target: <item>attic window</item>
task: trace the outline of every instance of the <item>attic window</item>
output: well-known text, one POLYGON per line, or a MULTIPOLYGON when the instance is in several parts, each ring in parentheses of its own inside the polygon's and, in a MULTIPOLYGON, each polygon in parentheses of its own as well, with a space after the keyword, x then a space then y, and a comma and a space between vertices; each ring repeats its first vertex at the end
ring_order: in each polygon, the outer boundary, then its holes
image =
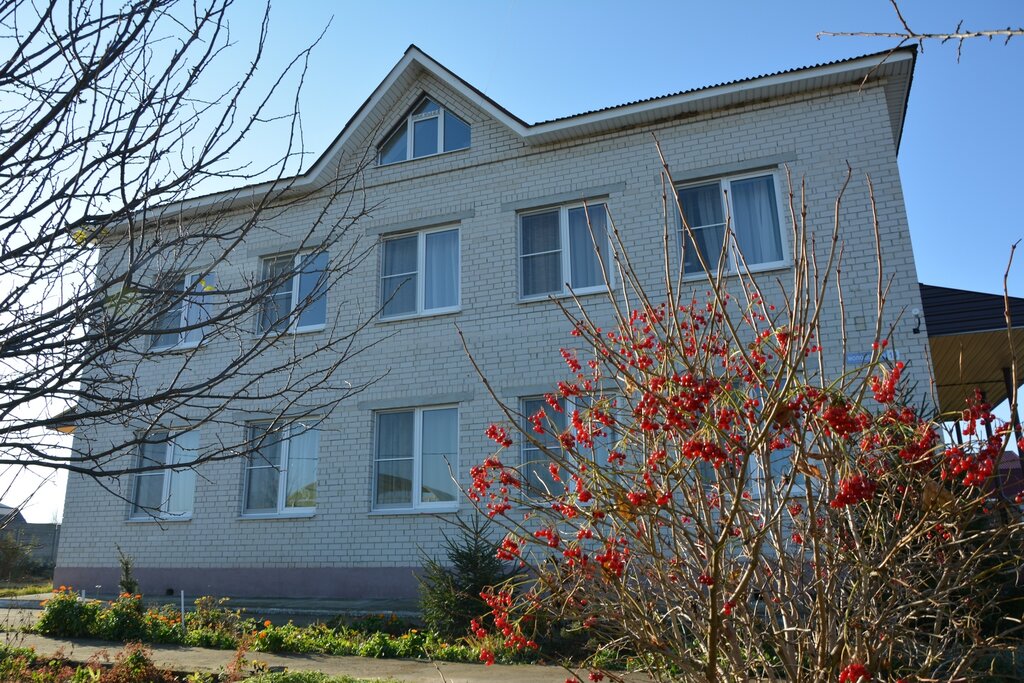
POLYGON ((430 99, 425 97, 419 103, 405 121, 396 128, 379 149, 379 164, 384 165, 466 148, 470 146, 471 132, 468 124, 430 99))

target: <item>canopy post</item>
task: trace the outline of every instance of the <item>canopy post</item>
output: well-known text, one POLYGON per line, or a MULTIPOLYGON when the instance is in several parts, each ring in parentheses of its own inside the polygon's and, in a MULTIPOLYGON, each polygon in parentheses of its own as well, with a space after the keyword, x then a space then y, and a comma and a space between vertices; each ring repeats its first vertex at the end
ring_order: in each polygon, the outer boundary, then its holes
POLYGON ((1014 386, 1012 369, 1007 366, 1002 368, 1004 382, 1006 388, 1007 398, 1011 411, 1011 421, 1016 439, 1016 442, 1020 442, 1022 438, 1022 430, 1016 404, 1016 386, 1014 386))

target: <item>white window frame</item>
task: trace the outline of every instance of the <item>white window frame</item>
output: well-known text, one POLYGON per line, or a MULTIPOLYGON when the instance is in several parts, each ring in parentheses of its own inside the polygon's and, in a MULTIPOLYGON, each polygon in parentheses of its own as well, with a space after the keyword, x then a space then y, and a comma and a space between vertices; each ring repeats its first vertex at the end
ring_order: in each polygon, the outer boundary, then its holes
POLYGON ((422 103, 429 100, 437 106, 437 110, 418 114, 409 113, 404 122, 393 128, 378 147, 377 161, 379 166, 387 166, 417 159, 427 158, 470 148, 472 144, 472 127, 469 123, 433 98, 425 95, 418 100, 412 108, 414 112, 422 103), (437 118, 437 151, 433 153, 414 156, 415 142, 415 123, 431 119, 437 118), (470 129, 470 144, 465 147, 449 150, 444 150, 444 118, 446 113, 454 117, 470 129), (403 127, 405 129, 406 139, 406 155, 404 159, 388 162, 381 161, 384 149, 391 140, 400 133, 403 127))
POLYGON ((379 302, 381 309, 380 318, 388 321, 453 313, 461 311, 461 231, 459 225, 447 225, 420 231, 390 234, 383 237, 381 241, 380 275, 379 282, 379 302), (456 268, 456 301, 455 305, 426 309, 425 304, 426 289, 425 285, 426 269, 426 239, 428 234, 455 231, 457 239, 456 248, 457 263, 456 268), (408 273, 386 276, 384 272, 384 244, 388 241, 412 237, 417 235, 417 270, 413 273, 408 273), (384 278, 402 277, 402 275, 415 276, 411 281, 416 287, 416 311, 406 312, 389 315, 384 312, 384 278))
MULTIPOLYGON (((710 178, 677 184, 675 189, 677 193, 684 189, 717 183, 719 187, 718 195, 723 204, 723 216, 732 233, 736 233, 735 214, 733 207, 731 182, 763 177, 771 177, 775 196, 779 235, 782 258, 779 260, 754 264, 747 262, 747 267, 751 273, 780 269, 791 265, 789 241, 784 227, 783 198, 780 192, 780 185, 777 171, 773 169, 761 169, 761 170, 710 178)), ((736 254, 735 245, 731 239, 726 248, 725 257, 727 261, 722 271, 728 275, 736 275, 739 271, 740 262, 736 254)), ((677 216, 677 243, 681 255, 686 242, 686 236, 681 217, 677 216)), ((683 272, 684 279, 702 279, 706 277, 705 271, 683 272)), ((680 267, 685 269, 685 263, 681 263, 680 267)), ((717 273, 717 268, 711 274, 717 273)))
MULTIPOLYGON (((278 479, 276 511, 247 512, 249 489, 249 473, 251 469, 274 469, 273 465, 260 465, 255 468, 251 464, 256 453, 252 453, 244 459, 241 516, 247 518, 309 517, 315 514, 316 506, 287 507, 287 479, 291 450, 293 425, 288 425, 279 428, 276 433, 272 431, 266 432, 264 438, 272 435, 277 437, 281 446, 280 464, 278 469, 278 479)), ((317 495, 319 499, 320 463, 320 448, 319 431, 316 427, 304 426, 303 431, 317 431, 316 471, 317 495)), ((253 430, 268 423, 252 422, 245 425, 247 441, 252 444, 254 440, 253 430)))
MULTIPOLYGON (((179 281, 183 281, 182 297, 179 303, 178 341, 172 344, 158 344, 157 340, 163 335, 158 333, 151 335, 151 342, 148 350, 152 352, 162 352, 195 348, 201 344, 205 336, 205 320, 202 327, 187 331, 183 329, 189 325, 189 320, 193 307, 201 310, 208 305, 201 302, 202 292, 190 293, 190 290, 203 275, 203 272, 191 272, 183 275, 174 281, 175 286, 179 281), (193 335, 193 339, 188 338, 193 335)), ((212 272, 205 274, 205 278, 215 281, 215 276, 212 272)))
MULTIPOLYGON (((607 273, 609 286, 615 286, 614 272, 611 256, 611 228, 610 213, 606 199, 535 208, 518 212, 517 217, 518 275, 520 301, 534 301, 546 299, 550 296, 565 296, 569 294, 569 281, 571 277, 571 247, 569 235, 569 210, 586 208, 589 216, 589 211, 598 206, 603 206, 606 218, 606 243, 601 254, 601 260, 607 273), (555 210, 559 211, 559 242, 561 282, 559 289, 547 292, 527 295, 523 293, 525 284, 522 263, 526 257, 555 253, 555 250, 523 254, 522 219, 529 216, 549 213, 555 210)), ((609 289, 603 283, 594 286, 572 289, 577 295, 605 292, 609 289)), ((594 246, 588 230, 588 247, 594 246)))
POLYGON ((456 447, 454 455, 454 462, 449 462, 452 472, 459 473, 459 461, 461 422, 461 417, 458 404, 444 404, 420 407, 382 410, 374 412, 374 444, 371 493, 371 510, 376 513, 390 514, 408 512, 456 512, 459 506, 459 492, 456 486, 455 501, 425 502, 421 501, 422 477, 422 463, 423 459, 422 446, 423 413, 438 410, 456 409, 456 447), (379 415, 414 412, 413 435, 413 474, 411 504, 405 505, 397 504, 393 506, 377 504, 377 487, 379 455, 378 432, 378 419, 379 415))
MULTIPOLYGON (((295 314, 300 302, 302 266, 301 260, 306 256, 323 254, 328 260, 328 268, 330 264, 329 255, 325 252, 316 252, 304 251, 292 255, 287 253, 283 254, 265 256, 260 259, 262 283, 266 283, 269 279, 266 275, 269 264, 278 260, 292 258, 291 298, 287 315, 289 321, 287 326, 276 334, 297 334, 321 331, 326 328, 327 308, 326 301, 328 292, 326 287, 322 295, 325 301, 324 322, 317 323, 300 326, 298 322, 300 315, 295 314)), ((264 300, 260 305, 256 321, 256 333, 261 334, 275 334, 273 327, 263 329, 264 307, 269 302, 264 300)), ((272 300, 275 296, 271 293, 268 298, 272 300)), ((322 273, 329 272, 325 269, 322 273)))
MULTIPOLYGON (((129 512, 129 521, 187 521, 192 519, 195 506, 195 474, 192 463, 182 467, 173 467, 176 449, 180 447, 171 430, 161 430, 150 433, 148 441, 155 441, 164 447, 164 469, 134 473, 132 483, 132 497, 129 512), (190 510, 177 513, 169 512, 163 508, 170 502, 172 481, 175 476, 191 478, 192 496, 192 504, 190 510), (162 477, 160 504, 159 510, 139 509, 139 482, 143 477, 162 477)), ((143 456, 141 449, 150 444, 140 443, 136 461, 141 464, 143 456)))

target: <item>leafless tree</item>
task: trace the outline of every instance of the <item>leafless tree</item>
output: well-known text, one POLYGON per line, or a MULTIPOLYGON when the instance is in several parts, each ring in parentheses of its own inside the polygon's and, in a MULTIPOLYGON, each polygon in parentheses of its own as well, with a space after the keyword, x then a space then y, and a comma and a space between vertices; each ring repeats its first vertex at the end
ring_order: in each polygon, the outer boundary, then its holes
POLYGON ((189 454, 188 465, 249 453, 253 445, 211 426, 238 422, 239 410, 281 427, 298 416, 323 416, 373 379, 345 383, 338 370, 362 349, 356 335, 365 323, 323 313, 323 293, 357 266, 367 253, 350 228, 368 209, 356 189, 357 172, 301 194, 289 179, 302 155, 297 96, 312 44, 268 81, 264 73, 269 10, 267 5, 250 53, 242 54, 228 28, 234 0, 133 0, 121 1, 10 0, 0 6, 0 463, 11 474, 30 466, 65 470, 103 480, 183 464, 139 458, 139 451, 204 427, 222 437, 216 445, 189 454), (291 236, 280 259, 261 263, 246 253, 246 243, 275 230, 275 221, 297 201, 304 201, 304 234, 291 236), (230 156, 268 121, 286 134, 278 162, 265 169, 232 164, 230 156), (307 313, 323 323, 323 335, 288 334, 307 313), (245 188, 191 201, 199 193, 247 184, 245 188), (55 430, 76 431, 74 448, 55 430))
POLYGON ((889 0, 901 25, 901 30, 884 32, 843 32, 823 31, 818 33, 818 37, 827 36, 860 37, 877 37, 894 39, 898 41, 894 49, 915 43, 923 50, 926 42, 936 42, 940 43, 955 42, 957 46, 957 60, 961 57, 963 45, 966 40, 977 39, 999 40, 1006 45, 1012 38, 1024 36, 1024 26, 1019 25, 1015 27, 1010 25, 1004 28, 973 30, 964 28, 964 19, 960 20, 950 32, 919 32, 911 28, 896 0, 889 0))

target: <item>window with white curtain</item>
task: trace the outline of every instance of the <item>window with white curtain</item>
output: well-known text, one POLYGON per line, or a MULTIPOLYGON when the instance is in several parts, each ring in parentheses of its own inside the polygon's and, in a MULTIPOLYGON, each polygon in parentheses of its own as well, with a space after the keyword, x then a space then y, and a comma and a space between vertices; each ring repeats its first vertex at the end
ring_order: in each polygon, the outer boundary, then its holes
POLYGON ((561 491, 561 484, 556 484, 550 472, 549 466, 552 461, 545 452, 560 450, 558 435, 566 428, 565 401, 559 398, 557 402, 562 411, 557 411, 542 397, 527 397, 520 400, 521 411, 524 418, 523 429, 536 438, 539 444, 535 444, 524 438, 521 443, 522 475, 531 488, 556 492, 561 491), (536 433, 530 417, 537 415, 540 411, 544 411, 546 418, 542 423, 545 430, 543 434, 536 433))
POLYGON ((450 227, 386 237, 382 242, 381 301, 381 318, 391 318, 451 312, 460 309, 460 252, 459 229, 450 227))
POLYGON ((131 513, 131 519, 153 519, 170 520, 192 518, 195 481, 193 465, 198 456, 198 433, 194 431, 174 434, 165 431, 151 432, 139 447, 137 462, 138 468, 155 467, 164 468, 139 472, 134 477, 131 513))
POLYGON ((607 208, 604 203, 568 205, 521 213, 519 217, 520 297, 526 299, 567 292, 585 293, 604 290, 610 255, 609 249, 607 208))
POLYGON ((263 282, 272 281, 277 283, 262 303, 258 328, 259 332, 304 332, 322 329, 326 323, 326 297, 329 257, 326 252, 286 254, 263 259, 263 282))
POLYGON ((710 270, 717 271, 723 251, 726 224, 729 220, 736 240, 724 250, 726 263, 722 264, 725 272, 738 272, 744 264, 754 271, 787 263, 784 238, 780 229, 780 218, 774 174, 762 172, 681 186, 677 189, 683 214, 693 233, 692 239, 680 222, 680 244, 685 244, 684 259, 684 273, 689 274, 703 273, 703 269, 698 254, 698 250, 710 270))
POLYGON ((155 324, 156 333, 151 336, 150 349, 154 351, 195 347, 202 341, 204 334, 202 325, 210 319, 212 300, 210 293, 216 289, 216 275, 210 272, 204 276, 195 273, 173 278, 164 295, 171 300, 166 310, 160 315, 155 324))
POLYGON ((385 165, 422 157, 469 148, 471 140, 471 128, 466 122, 428 97, 424 97, 413 109, 411 113, 395 128, 378 150, 378 161, 380 165, 385 165))
POLYGON ((380 412, 376 413, 376 441, 374 467, 373 508, 379 510, 400 509, 421 510, 453 509, 457 507, 458 488, 451 475, 458 472, 458 406, 441 406, 380 412))
POLYGON ((243 515, 270 515, 307 514, 315 510, 317 495, 317 471, 319 444, 319 431, 308 424, 296 423, 285 426, 277 426, 265 423, 257 423, 248 425, 248 438, 252 449, 245 466, 243 515))
MULTIPOLYGON (((542 489, 558 494, 566 482, 556 483, 551 475, 550 469, 551 459, 546 453, 561 450, 559 435, 566 429, 573 411, 579 411, 582 415, 600 402, 602 409, 615 414, 617 410, 611 397, 592 394, 583 394, 569 399, 559 398, 554 399, 561 411, 555 410, 545 397, 525 397, 520 399, 520 408, 523 419, 522 429, 537 439, 540 444, 535 444, 524 438, 521 443, 522 475, 533 489, 542 489), (544 411, 545 418, 542 422, 545 430, 543 434, 537 433, 532 420, 540 411, 544 411)), ((593 439, 593 449, 589 451, 579 445, 579 451, 599 464, 605 464, 616 442, 615 428, 603 426, 600 434, 593 439)))

